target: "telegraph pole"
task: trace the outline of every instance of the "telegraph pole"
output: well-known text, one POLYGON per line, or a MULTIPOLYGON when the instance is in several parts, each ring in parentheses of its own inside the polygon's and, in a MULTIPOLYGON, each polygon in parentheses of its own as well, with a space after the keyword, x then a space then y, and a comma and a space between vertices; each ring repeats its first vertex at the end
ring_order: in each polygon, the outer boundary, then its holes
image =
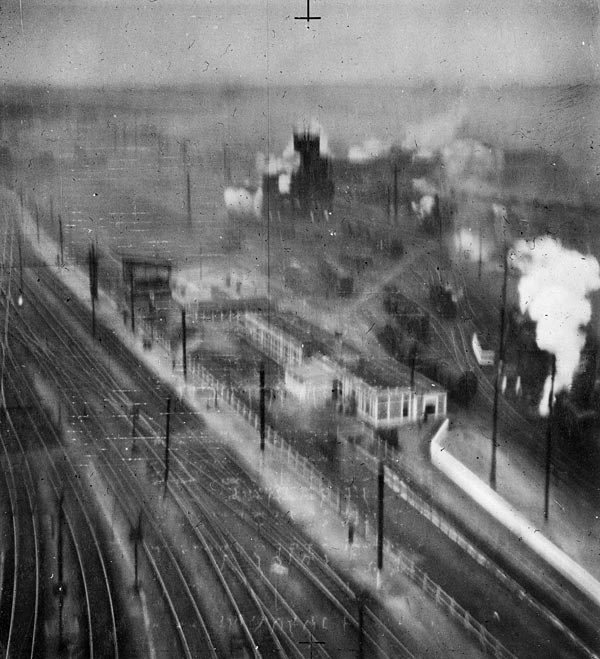
POLYGON ((138 552, 138 546, 142 540, 142 509, 139 513, 136 527, 131 530, 130 537, 134 544, 134 587, 136 591, 139 591, 139 584, 138 573, 139 569, 138 552))
POLYGON ((410 377, 410 387, 411 391, 414 391, 415 375, 416 363, 418 350, 416 341, 412 347, 410 353, 411 372, 410 377))
POLYGON ((60 258, 61 266, 64 266, 64 244, 63 231, 62 218, 60 214, 58 216, 59 228, 59 232, 60 254, 60 258))
POLYGON ((57 533, 57 582, 54 587, 54 592, 58 599, 58 647, 60 652, 64 649, 63 628, 63 615, 64 601, 66 594, 66 586, 63 581, 63 538, 62 531, 64 511, 63 512, 64 498, 64 489, 61 489, 59 497, 58 506, 57 533))
POLYGON ((187 214, 188 224, 190 228, 192 225, 191 198, 191 192, 190 175, 188 170, 186 175, 187 185, 187 214))
POLYGON ((364 659, 364 598, 361 594, 357 596, 358 612, 358 659, 364 659))
POLYGON ((35 204, 35 209, 36 229, 37 241, 39 245, 40 240, 40 236, 39 217, 39 208, 37 202, 35 204))
POLYGON ((170 396, 167 397, 166 420, 165 445, 165 462, 164 481, 164 485, 163 498, 166 497, 169 472, 169 453, 170 431, 170 414, 171 400, 170 396))
POLYGON ((394 224, 397 224, 398 218, 398 168, 397 163, 394 163, 393 178, 393 200, 394 220, 394 224))
POLYGON ((384 487, 385 483, 384 472, 384 466, 383 459, 380 459, 378 473, 378 519, 377 542, 377 558, 378 584, 379 586, 383 565, 383 551, 384 529, 384 487))
POLYGON ((261 361, 259 382, 260 384, 260 407, 259 411, 260 415, 260 450, 264 452, 265 448, 265 378, 265 367, 264 362, 261 361))
POLYGON ((508 265, 506 244, 504 244, 503 255, 503 262, 504 270, 503 274, 502 295, 500 314, 500 336, 496 369, 494 391, 493 419, 492 440, 492 450, 490 472, 490 487, 496 491, 497 449, 497 437, 499 394, 501 373, 503 368, 504 354, 505 313, 507 289, 508 269, 508 265))
POLYGON ((130 301, 131 323, 131 330, 134 335, 135 333, 135 320, 134 297, 134 282, 133 269, 133 265, 131 265, 130 274, 130 301))
POLYGON ((479 244, 478 267, 478 277, 479 281, 481 279, 482 271, 482 233, 481 220, 480 218, 479 227, 479 244))
POLYGON ((187 380, 187 361, 186 338, 186 312, 183 308, 181 313, 182 333, 182 354, 183 372, 184 380, 187 380))
POLYGON ((92 333, 95 338, 96 325, 95 316, 95 304, 98 294, 97 271, 97 257, 95 247, 93 243, 91 243, 88 253, 89 276, 90 286, 90 291, 92 310, 92 333))

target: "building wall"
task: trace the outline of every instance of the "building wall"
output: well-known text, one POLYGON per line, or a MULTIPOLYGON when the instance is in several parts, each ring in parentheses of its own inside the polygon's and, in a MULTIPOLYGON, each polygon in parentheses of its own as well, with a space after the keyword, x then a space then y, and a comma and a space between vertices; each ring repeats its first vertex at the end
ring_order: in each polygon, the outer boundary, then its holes
POLYGON ((425 394, 413 392, 409 387, 379 388, 369 385, 347 371, 342 378, 342 397, 346 406, 351 412, 355 410, 358 418, 375 427, 394 427, 408 423, 412 423, 429 418, 433 418, 446 415, 446 391, 425 394))
POLYGON ((286 390, 299 400, 313 406, 320 407, 332 401, 334 383, 336 380, 336 374, 333 370, 325 369, 319 373, 309 372, 303 373, 301 369, 290 367, 286 367, 285 372, 285 386, 286 390))
POLYGON ((304 362, 304 351, 302 343, 292 337, 276 326, 270 325, 259 316, 252 314, 246 314, 242 322, 245 329, 247 337, 252 341, 257 348, 266 354, 272 359, 283 366, 288 365, 298 365, 304 362))
POLYGON ((388 428, 446 415, 446 392, 438 388, 433 392, 412 391, 410 387, 379 387, 368 384, 346 368, 326 358, 319 358, 324 371, 330 374, 328 379, 322 375, 304 377, 293 368, 307 363, 308 357, 302 343, 278 327, 268 324, 260 315, 246 314, 243 321, 247 337, 256 347, 282 366, 286 367, 285 385, 287 390, 297 398, 310 404, 319 405, 331 400, 334 390, 339 392, 339 399, 346 411, 375 428, 388 428))

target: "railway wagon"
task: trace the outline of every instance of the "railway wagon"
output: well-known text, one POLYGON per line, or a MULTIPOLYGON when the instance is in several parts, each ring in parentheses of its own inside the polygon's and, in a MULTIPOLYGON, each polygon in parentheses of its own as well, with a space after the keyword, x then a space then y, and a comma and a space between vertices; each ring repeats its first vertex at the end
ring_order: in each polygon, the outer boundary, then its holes
POLYGON ((326 257, 321 259, 319 266, 319 270, 327 291, 332 294, 342 297, 349 297, 353 294, 354 288, 354 281, 352 276, 346 269, 329 258, 326 257))
POLYGON ((428 346, 414 339, 397 327, 388 324, 376 330, 376 336, 388 353, 398 361, 410 367, 443 386, 452 400, 461 405, 467 406, 474 398, 478 389, 478 376, 471 370, 463 370, 443 358, 428 346))
POLYGON ((451 287, 437 283, 430 285, 430 301, 439 315, 444 318, 454 319, 457 315, 458 309, 458 297, 451 287))
POLYGON ((430 321, 429 314, 414 302, 402 294, 396 286, 391 285, 384 287, 384 292, 383 305, 386 312, 392 316, 401 329, 420 342, 428 344, 430 340, 430 321))

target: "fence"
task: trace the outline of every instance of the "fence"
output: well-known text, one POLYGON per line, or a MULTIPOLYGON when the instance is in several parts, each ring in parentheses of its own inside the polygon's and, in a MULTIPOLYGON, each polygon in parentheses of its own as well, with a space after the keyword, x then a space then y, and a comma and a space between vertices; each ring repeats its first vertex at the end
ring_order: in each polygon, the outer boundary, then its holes
MULTIPOLYGON (((374 514, 371 522, 368 515, 361 515, 358 508, 341 489, 331 483, 311 464, 309 460, 300 454, 273 428, 267 425, 265 429, 265 441, 269 443, 281 466, 280 477, 283 478, 284 465, 318 497, 321 506, 327 505, 335 510, 348 522, 352 521, 355 525, 357 533, 367 539, 376 533, 376 523, 374 514)), ((406 576, 434 600, 439 607, 456 620, 468 631, 476 636, 482 647, 494 657, 505 659, 517 659, 491 633, 426 574, 399 548, 395 547, 389 540, 384 540, 384 550, 387 563, 406 576)), ((191 372, 210 387, 238 413, 258 431, 260 427, 260 416, 234 395, 232 390, 226 387, 222 383, 201 365, 198 359, 192 359, 191 372)), ((432 521, 442 522, 437 513, 387 467, 385 467, 386 480, 393 490, 432 521)), ((376 461, 376 458, 362 449, 367 459, 376 461)))

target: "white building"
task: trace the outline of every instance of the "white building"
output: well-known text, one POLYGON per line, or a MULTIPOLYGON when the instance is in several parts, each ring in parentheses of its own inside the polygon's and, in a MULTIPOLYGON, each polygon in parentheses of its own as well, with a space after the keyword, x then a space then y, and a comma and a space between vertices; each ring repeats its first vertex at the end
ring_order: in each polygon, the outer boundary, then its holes
POLYGON ((447 393, 440 385, 416 373, 412 379, 408 367, 395 362, 375 363, 359 356, 357 352, 323 331, 298 319, 279 314, 272 314, 268 320, 260 314, 249 313, 244 316, 242 324, 246 338, 261 351, 285 368, 285 388, 298 400, 317 407, 336 402, 346 414, 355 416, 374 428, 392 428, 403 424, 446 415, 447 393))

